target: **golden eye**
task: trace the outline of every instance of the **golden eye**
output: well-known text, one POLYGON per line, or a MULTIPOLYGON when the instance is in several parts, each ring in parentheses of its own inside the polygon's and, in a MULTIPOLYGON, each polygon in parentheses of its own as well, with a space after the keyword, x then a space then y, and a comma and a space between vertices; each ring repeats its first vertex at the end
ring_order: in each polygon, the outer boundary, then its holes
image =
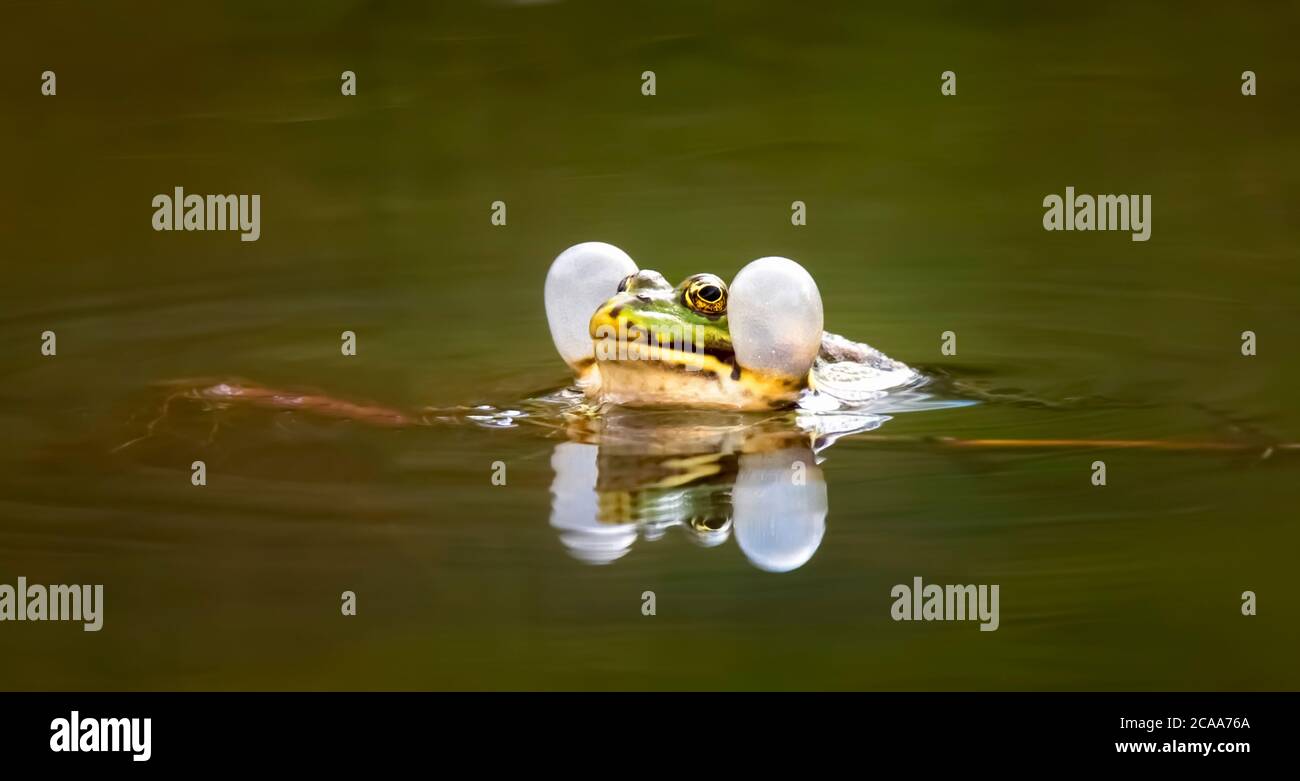
POLYGON ((699 313, 711 316, 716 316, 725 313, 727 302, 727 289, 722 280, 712 274, 701 274, 688 280, 683 290, 683 301, 686 306, 699 313))

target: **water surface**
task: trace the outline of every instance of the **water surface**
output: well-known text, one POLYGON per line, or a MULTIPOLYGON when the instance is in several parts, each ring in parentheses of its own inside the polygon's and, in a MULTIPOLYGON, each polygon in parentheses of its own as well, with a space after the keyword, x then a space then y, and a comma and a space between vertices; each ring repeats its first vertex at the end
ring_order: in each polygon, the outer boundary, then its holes
POLYGON ((477 3, 421 11, 334 1, 303 15, 247 3, 202 10, 144 4, 130 17, 110 8, 21 3, 9 11, 0 80, 5 186, 0 189, 0 432, 0 582, 104 583, 107 616, 97 635, 63 623, 0 626, 0 687, 14 689, 367 688, 1296 688, 1295 489, 1300 459, 1267 446, 1300 440, 1295 345, 1300 343, 1294 28, 1243 10, 1158 11, 1105 3, 1069 10, 1014 3, 989 18, 954 5, 900 15, 842 3, 816 13, 789 7, 477 3), (992 395, 977 405, 894 413, 875 430, 820 451, 780 440, 775 453, 807 463, 826 510, 767 559, 727 517, 763 481, 763 452, 741 464, 744 439, 682 443, 694 422, 623 414, 631 446, 554 425, 481 426, 459 418, 429 426, 401 426, 167 397, 199 382, 237 379, 407 411, 489 404, 504 411, 568 383, 547 336, 540 291, 548 262, 567 245, 607 240, 674 280, 707 270, 729 278, 748 260, 773 253, 799 259, 819 281, 830 328, 992 395), (150 199, 178 185, 193 193, 261 193, 262 238, 152 231, 150 199), (1042 197, 1065 189, 1152 194, 1153 237, 1042 231, 1042 197), (928 583, 1000 583, 1001 627, 891 621, 889 589, 919 575, 928 583), (623 517, 660 518, 619 538, 618 555, 593 565, 555 521, 557 497, 582 495, 592 466, 623 517), (1242 452, 1065 447, 949 447, 936 438, 1138 440, 1246 443, 1242 452), (686 468, 651 447, 666 440, 718 458, 689 499, 645 489, 686 468), (40 97, 38 73, 57 70, 58 97, 40 97), (1259 73, 1260 95, 1240 96, 1239 72, 1259 73), (958 96, 939 96, 939 72, 958 72, 958 96), (358 72, 358 96, 339 96, 341 70, 358 72), (341 591, 357 592, 358 616, 339 616, 341 591), (808 203, 808 226, 790 226, 791 201, 808 203), (39 355, 42 331, 57 332, 58 357, 39 355), (493 200, 508 203, 508 226, 489 224, 493 200), (1241 331, 1258 334, 1259 355, 1241 356, 1241 331), (339 354, 341 331, 358 334, 357 356, 339 354), (189 484, 193 460, 208 464, 208 486, 189 484), (1241 616, 1240 594, 1258 593, 1259 615, 1241 616), (640 73, 653 69, 658 95, 640 94, 640 73), (1094 460, 1107 462, 1107 486, 1089 482, 1094 460), (941 332, 957 333, 957 355, 940 354, 941 332), (657 616, 642 616, 642 592, 655 591, 657 616), (491 484, 494 461, 507 465, 507 485, 491 484))

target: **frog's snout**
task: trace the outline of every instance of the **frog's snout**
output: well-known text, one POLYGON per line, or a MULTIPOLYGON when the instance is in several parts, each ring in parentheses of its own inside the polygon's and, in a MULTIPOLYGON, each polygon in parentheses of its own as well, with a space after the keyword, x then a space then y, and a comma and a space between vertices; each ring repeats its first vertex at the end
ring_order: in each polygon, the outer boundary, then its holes
POLYGON ((625 277, 620 283, 617 289, 618 292, 625 292, 635 295, 644 295, 652 293, 660 293, 671 292, 673 289, 664 276, 655 270, 647 269, 642 269, 625 277))

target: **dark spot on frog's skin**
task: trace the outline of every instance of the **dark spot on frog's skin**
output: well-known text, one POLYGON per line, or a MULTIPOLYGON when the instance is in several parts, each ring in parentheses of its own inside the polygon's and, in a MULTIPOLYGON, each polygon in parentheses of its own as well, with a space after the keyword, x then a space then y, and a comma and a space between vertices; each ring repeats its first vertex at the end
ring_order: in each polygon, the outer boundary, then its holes
POLYGON ((741 376, 741 367, 736 363, 733 367, 731 374, 731 379, 734 381, 738 381, 741 376))
POLYGON ((608 316, 612 319, 617 319, 622 311, 624 306, 620 304, 615 306, 609 311, 608 316))
POLYGON ((710 378, 718 381, 719 377, 717 372, 711 369, 701 368, 683 363, 671 362, 666 362, 665 365, 672 371, 693 377, 710 378))
POLYGON ((715 359, 724 364, 734 364, 734 352, 730 350, 724 350, 706 346, 702 353, 715 359))

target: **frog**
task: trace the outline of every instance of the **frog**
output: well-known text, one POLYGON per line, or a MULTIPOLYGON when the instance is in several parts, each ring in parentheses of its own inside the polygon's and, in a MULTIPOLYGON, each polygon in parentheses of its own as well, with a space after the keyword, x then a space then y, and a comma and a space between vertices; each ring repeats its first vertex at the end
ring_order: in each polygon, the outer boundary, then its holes
POLYGON ((892 392, 920 387, 927 379, 922 373, 872 347, 823 329, 823 301, 813 276, 801 265, 788 257, 768 256, 751 261, 736 274, 730 285, 713 273, 694 273, 674 286, 657 270, 639 268, 626 252, 607 242, 584 242, 565 249, 551 262, 544 287, 544 303, 553 342, 586 396, 597 403, 631 407, 764 411, 795 408, 816 411, 868 405, 892 392))

